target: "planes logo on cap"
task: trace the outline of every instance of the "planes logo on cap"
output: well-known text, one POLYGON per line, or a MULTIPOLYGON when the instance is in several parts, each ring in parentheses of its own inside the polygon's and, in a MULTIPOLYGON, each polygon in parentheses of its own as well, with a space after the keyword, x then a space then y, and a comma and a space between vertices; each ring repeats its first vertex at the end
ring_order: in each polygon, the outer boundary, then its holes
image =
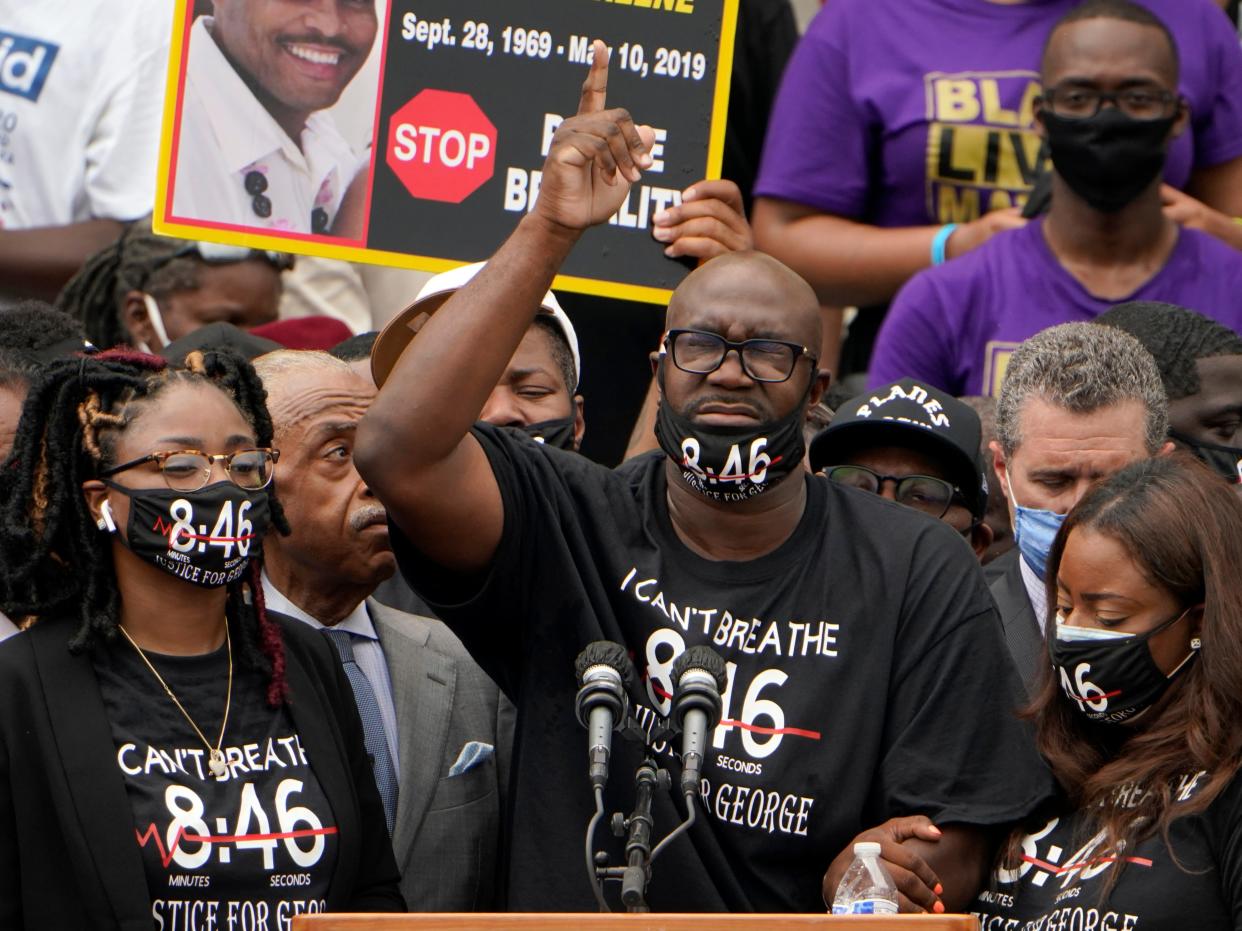
POLYGON ((867 419, 888 403, 897 400, 905 400, 919 405, 926 413, 930 424, 906 417, 896 417, 880 414, 882 420, 895 420, 918 425, 926 428, 941 427, 947 428, 951 426, 951 421, 940 402, 932 398, 926 389, 918 385, 913 385, 904 390, 900 385, 893 385, 886 397, 871 397, 868 402, 859 407, 856 413, 857 417, 867 419))

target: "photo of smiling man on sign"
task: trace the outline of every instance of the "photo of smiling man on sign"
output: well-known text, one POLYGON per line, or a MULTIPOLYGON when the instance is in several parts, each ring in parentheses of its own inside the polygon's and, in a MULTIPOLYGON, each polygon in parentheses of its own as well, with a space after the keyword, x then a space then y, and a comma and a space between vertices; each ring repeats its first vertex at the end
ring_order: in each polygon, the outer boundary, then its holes
POLYGON ((377 0, 327 0, 311 4, 292 0, 214 0, 212 14, 197 17, 189 29, 174 159, 172 214, 187 220, 292 233, 332 235, 334 219, 350 183, 369 160, 367 140, 351 145, 327 110, 335 105, 370 55, 378 32, 377 0))

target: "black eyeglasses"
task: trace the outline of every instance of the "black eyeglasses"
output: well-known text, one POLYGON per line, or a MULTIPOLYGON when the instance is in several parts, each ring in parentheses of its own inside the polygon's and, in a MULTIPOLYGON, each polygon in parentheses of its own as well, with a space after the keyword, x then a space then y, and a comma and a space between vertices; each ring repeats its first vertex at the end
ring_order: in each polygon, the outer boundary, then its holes
POLYGON ((268 448, 253 448, 227 454, 207 454, 197 450, 185 450, 153 453, 110 468, 101 473, 101 477, 109 477, 149 462, 156 463, 168 487, 178 491, 195 491, 206 486, 210 480, 214 462, 223 461, 230 480, 239 487, 249 490, 261 490, 271 482, 275 464, 279 458, 279 450, 268 448))
POLYGON ((769 383, 779 383, 790 379, 799 358, 806 356, 814 364, 817 360, 811 355, 808 347, 793 342, 769 339, 750 339, 739 342, 730 341, 715 333, 690 329, 671 329, 666 335, 664 344, 676 368, 691 374, 706 375, 718 370, 730 351, 737 351, 744 372, 754 381, 769 383))
POLYGON ((884 483, 891 482, 895 484, 895 498, 897 502, 921 511, 937 519, 942 518, 954 503, 967 506, 961 489, 947 481, 929 476, 920 475, 898 476, 880 475, 865 467, 850 465, 839 465, 826 467, 822 472, 828 478, 836 483, 878 494, 884 483))
POLYGON ((1111 102, 1117 109, 1136 120, 1155 120, 1169 116, 1173 106, 1181 100, 1180 96, 1161 88, 1149 87, 1136 87, 1114 92, 1105 92, 1090 88, 1073 86, 1047 89, 1043 92, 1043 101, 1054 115, 1068 119, 1089 119, 1099 112, 1104 102, 1111 102))

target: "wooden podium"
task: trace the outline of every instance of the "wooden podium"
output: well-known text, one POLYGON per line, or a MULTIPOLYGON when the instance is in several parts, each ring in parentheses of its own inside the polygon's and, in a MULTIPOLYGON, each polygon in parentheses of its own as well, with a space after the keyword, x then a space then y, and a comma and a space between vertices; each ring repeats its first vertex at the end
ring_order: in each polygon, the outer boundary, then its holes
POLYGON ((344 915, 300 916, 293 919, 291 931, 715 931, 720 928, 726 931, 979 931, 978 921, 971 915, 915 915, 881 916, 683 914, 655 913, 646 914, 490 913, 413 913, 406 915, 344 915))

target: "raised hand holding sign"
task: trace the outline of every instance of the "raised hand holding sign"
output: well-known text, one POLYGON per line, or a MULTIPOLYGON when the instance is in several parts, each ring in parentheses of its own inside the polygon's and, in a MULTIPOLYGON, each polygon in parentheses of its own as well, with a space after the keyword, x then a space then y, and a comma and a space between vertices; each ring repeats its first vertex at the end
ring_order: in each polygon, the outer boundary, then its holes
POLYGON ((552 223, 573 230, 581 230, 606 222, 621 206, 629 195, 630 184, 641 179, 641 169, 651 166, 650 148, 654 140, 654 133, 650 126, 637 126, 626 109, 605 109, 609 68, 609 53, 603 42, 595 39, 590 69, 583 86, 577 114, 563 122, 556 131, 543 172, 542 184, 534 212, 552 223))

